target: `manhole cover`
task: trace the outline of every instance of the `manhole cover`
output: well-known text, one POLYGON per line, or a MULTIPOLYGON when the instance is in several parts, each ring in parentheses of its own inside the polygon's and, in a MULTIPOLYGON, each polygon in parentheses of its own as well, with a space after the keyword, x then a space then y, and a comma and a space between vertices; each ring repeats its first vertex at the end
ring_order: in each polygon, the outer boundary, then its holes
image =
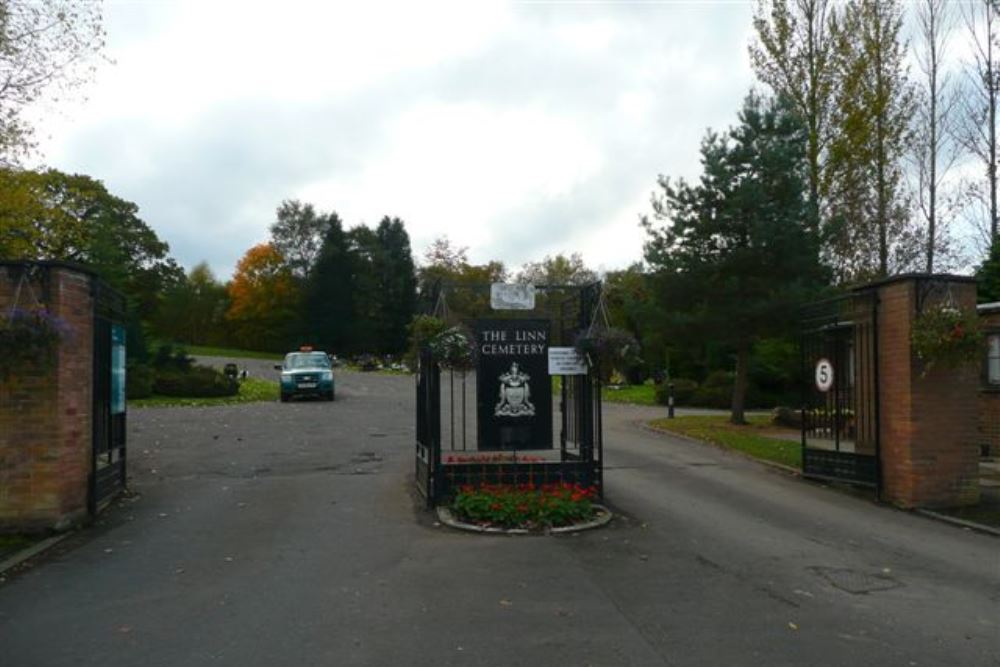
POLYGON ((857 595, 902 587, 901 583, 893 578, 884 574, 876 573, 867 573, 845 568, 835 568, 816 566, 809 569, 823 578, 834 587, 849 593, 857 595))

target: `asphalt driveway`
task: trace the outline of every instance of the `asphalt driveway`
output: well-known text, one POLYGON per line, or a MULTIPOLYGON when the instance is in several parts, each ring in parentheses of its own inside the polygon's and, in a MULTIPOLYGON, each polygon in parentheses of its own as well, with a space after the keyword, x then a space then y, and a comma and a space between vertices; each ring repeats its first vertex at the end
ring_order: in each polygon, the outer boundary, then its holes
MULTIPOLYGON (((1000 665, 1000 541, 797 480, 717 449, 649 433, 639 425, 659 410, 606 405, 607 496, 622 516, 610 528, 576 536, 513 538, 460 534, 438 526, 410 490, 414 438, 412 377, 341 372, 335 401, 254 404, 204 409, 142 409, 128 414, 132 495, 104 514, 98 525, 66 541, 30 568, 0 586, 0 665, 702 665, 706 664, 827 665, 1000 665)), ((251 373, 273 373, 272 362, 247 362, 251 373)))

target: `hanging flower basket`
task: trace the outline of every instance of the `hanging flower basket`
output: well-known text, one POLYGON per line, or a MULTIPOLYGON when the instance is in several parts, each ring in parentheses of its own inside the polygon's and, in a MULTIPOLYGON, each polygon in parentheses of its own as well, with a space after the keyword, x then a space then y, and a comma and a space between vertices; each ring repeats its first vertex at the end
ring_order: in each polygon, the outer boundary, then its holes
POLYGON ((60 343, 69 334, 69 328, 62 320, 43 308, 29 310, 14 308, 0 314, 0 377, 8 377, 17 372, 32 368, 47 368, 52 361, 60 343))
POLYGON ((456 370, 468 370, 474 367, 474 348, 473 339, 463 327, 457 326, 445 330, 431 339, 428 344, 431 353, 434 358, 441 366, 456 370))
POLYGON ((964 311, 948 306, 928 307, 915 319, 911 335, 912 352, 925 364, 924 374, 937 365, 953 368, 978 360, 982 352, 982 341, 983 337, 977 313, 973 310, 964 311))
POLYGON ((634 362, 639 357, 639 344, 633 336, 624 330, 612 327, 583 332, 577 336, 575 343, 576 351, 593 363, 607 363, 612 365, 627 364, 634 362))

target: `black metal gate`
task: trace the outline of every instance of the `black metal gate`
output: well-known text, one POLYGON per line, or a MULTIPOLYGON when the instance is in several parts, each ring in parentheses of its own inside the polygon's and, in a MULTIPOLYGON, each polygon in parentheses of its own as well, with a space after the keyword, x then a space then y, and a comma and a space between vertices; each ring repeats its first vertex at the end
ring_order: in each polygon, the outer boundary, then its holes
POLYGON ((801 439, 803 476, 845 482, 873 487, 878 491, 880 484, 879 380, 878 375, 878 297, 875 291, 859 291, 810 306, 804 313, 801 338, 802 382, 801 439))
POLYGON ((123 323, 125 312, 125 297, 94 277, 92 284, 94 304, 92 446, 91 472, 89 477, 88 508, 91 514, 96 514, 98 510, 126 487, 126 417, 124 392, 125 336, 123 323))

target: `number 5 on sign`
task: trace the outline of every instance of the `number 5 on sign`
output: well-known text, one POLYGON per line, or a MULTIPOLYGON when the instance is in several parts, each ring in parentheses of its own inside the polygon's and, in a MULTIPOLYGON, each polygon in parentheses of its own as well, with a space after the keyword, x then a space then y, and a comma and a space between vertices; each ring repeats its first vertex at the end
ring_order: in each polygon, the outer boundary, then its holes
POLYGON ((817 389, 821 392, 827 392, 832 388, 834 380, 834 369, 832 364, 827 358, 822 358, 816 363, 815 374, 815 382, 817 389))

